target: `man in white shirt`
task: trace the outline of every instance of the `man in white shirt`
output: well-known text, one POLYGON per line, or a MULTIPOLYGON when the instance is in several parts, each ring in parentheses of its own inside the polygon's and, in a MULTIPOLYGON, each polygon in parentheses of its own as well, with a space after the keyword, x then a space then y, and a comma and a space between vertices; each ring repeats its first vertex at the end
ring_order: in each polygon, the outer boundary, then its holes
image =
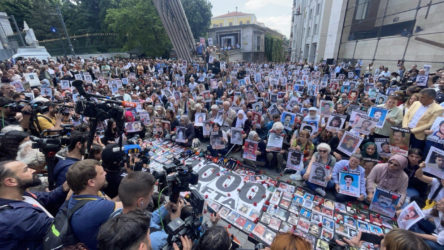
MULTIPOLYGON (((410 148, 425 148, 425 131, 429 130, 435 120, 439 116, 444 112, 444 108, 435 102, 436 96, 436 92, 433 88, 428 88, 420 91, 420 100, 413 103, 404 117, 402 124, 402 128, 409 128, 411 133, 410 142, 410 148)), ((423 153, 427 156, 427 151, 423 153)))

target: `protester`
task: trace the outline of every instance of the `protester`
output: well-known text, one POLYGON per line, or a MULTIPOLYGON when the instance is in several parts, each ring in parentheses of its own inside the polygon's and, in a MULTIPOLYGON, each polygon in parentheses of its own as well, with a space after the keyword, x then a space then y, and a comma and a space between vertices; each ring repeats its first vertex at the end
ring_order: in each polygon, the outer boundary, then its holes
POLYGON ((405 128, 409 128, 411 133, 410 143, 411 147, 418 148, 424 148, 425 144, 425 136, 424 132, 430 128, 437 117, 441 115, 444 111, 444 108, 435 102, 436 96, 436 91, 433 89, 423 89, 420 93, 420 100, 412 104, 409 110, 406 114, 403 119, 402 126, 405 128))
POLYGON ((373 198, 376 187, 385 189, 385 190, 396 193, 401 195, 400 200, 397 206, 400 208, 404 202, 407 194, 408 181, 408 177, 404 170, 407 166, 408 162, 407 158, 401 155, 396 154, 389 159, 388 163, 378 164, 372 169, 370 173, 367 177, 367 198, 370 203, 373 198))

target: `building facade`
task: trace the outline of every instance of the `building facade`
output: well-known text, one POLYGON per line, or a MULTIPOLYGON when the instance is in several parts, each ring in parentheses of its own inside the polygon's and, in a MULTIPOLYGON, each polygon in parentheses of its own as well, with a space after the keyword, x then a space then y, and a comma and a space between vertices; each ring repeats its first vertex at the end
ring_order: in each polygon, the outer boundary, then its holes
POLYGON ((262 62, 266 61, 265 56, 265 36, 268 34, 283 38, 284 36, 276 31, 266 27, 262 24, 258 23, 254 14, 250 14, 239 12, 232 12, 227 14, 215 17, 211 21, 211 26, 209 30, 208 38, 212 38, 213 44, 229 55, 231 61, 243 61, 262 62))
POLYGON ((425 64, 432 66, 432 70, 444 67, 444 27, 441 16, 444 11, 444 1, 426 0, 348 0, 342 31, 339 51, 337 57, 339 61, 351 61, 362 60, 364 66, 372 62, 377 66, 383 65, 392 69, 397 67, 398 60, 403 60, 407 68, 414 64, 421 66, 425 64))
POLYGON ((292 20, 290 40, 291 48, 291 62, 306 61, 310 63, 318 62, 331 57, 334 52, 336 45, 334 44, 340 42, 336 40, 339 33, 339 29, 342 25, 341 20, 341 14, 345 8, 344 0, 293 0, 292 20))
POLYGON ((210 27, 215 28, 217 27, 234 26, 246 24, 257 24, 256 16, 253 14, 245 13, 236 11, 234 12, 230 12, 226 14, 214 17, 211 19, 211 23, 210 27))

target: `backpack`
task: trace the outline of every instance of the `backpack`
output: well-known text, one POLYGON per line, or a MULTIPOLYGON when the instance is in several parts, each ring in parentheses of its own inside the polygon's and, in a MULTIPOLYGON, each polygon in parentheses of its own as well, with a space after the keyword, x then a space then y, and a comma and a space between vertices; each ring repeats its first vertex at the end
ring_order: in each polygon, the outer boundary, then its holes
POLYGON ((79 240, 75 236, 71 227, 71 219, 74 213, 82 207, 91 200, 90 199, 86 200, 79 200, 77 204, 71 209, 68 209, 67 204, 60 209, 53 221, 44 238, 43 243, 43 250, 50 250, 61 249, 68 246, 72 246, 78 244, 79 240))

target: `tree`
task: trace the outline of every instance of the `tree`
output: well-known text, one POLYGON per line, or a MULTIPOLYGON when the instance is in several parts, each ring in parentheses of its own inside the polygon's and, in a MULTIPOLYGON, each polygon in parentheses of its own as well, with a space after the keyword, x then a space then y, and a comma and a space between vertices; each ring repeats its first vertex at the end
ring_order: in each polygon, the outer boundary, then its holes
POLYGON ((164 29, 155 7, 151 1, 143 0, 121 0, 116 7, 107 10, 105 21, 111 31, 117 33, 125 51, 137 50, 148 56, 163 56, 170 50, 171 46, 169 39, 164 29))
POLYGON ((196 40, 200 37, 205 37, 208 30, 210 26, 211 21, 212 13, 211 14, 212 5, 209 1, 205 0, 181 0, 186 16, 194 37, 196 40))

